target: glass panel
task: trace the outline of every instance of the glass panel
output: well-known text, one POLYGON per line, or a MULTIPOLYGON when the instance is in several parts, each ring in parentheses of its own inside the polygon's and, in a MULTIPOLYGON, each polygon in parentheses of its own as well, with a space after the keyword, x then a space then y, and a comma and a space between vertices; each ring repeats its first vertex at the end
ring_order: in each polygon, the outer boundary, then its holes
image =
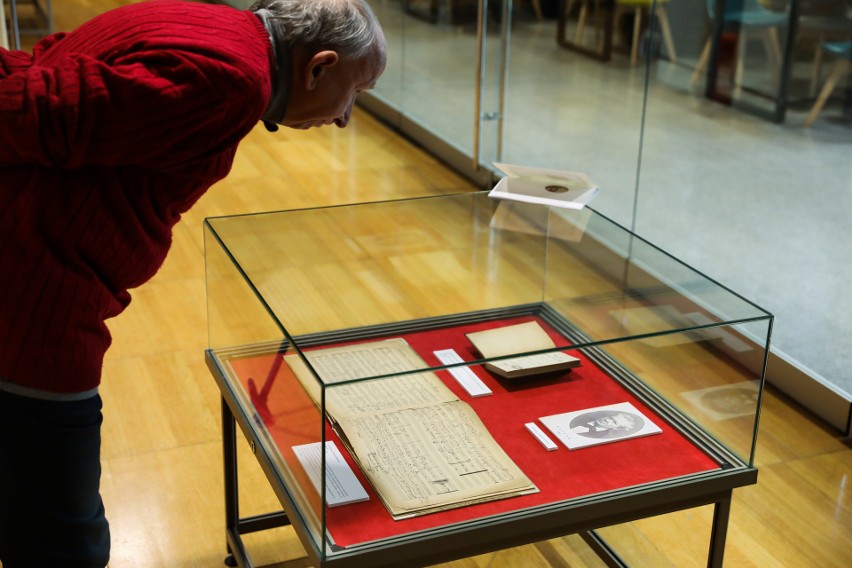
MULTIPOLYGON (((204 234, 206 281, 207 298, 215 298, 216 302, 208 302, 208 344, 211 349, 230 348, 254 345, 263 342, 283 340, 283 332, 268 315, 263 303, 259 301, 255 291, 229 255, 227 246, 221 242, 209 225, 205 223, 204 234)), ((244 240, 255 238, 252 228, 243 224, 244 240)))
POLYGON ((551 209, 548 246, 548 266, 545 298, 553 308, 574 323, 583 337, 602 341, 617 337, 638 337, 637 341, 613 343, 602 348, 604 353, 677 409, 688 415, 746 462, 752 463, 753 441, 756 435, 758 404, 770 330, 763 311, 727 289, 601 216, 588 211, 570 213, 551 209), (736 412, 713 409, 711 402, 743 399, 736 412), (593 292, 588 290, 587 268, 590 264, 599 278, 593 292), (740 325, 719 326, 733 320, 746 320, 740 325))
MULTIPOLYGON (((322 442, 324 435, 322 416, 318 408, 301 396, 302 389, 287 372, 282 356, 287 350, 284 332, 269 315, 265 303, 234 261, 227 246, 205 222, 205 253, 207 297, 213 300, 208 302, 208 327, 209 347, 217 353, 213 361, 225 382, 220 388, 232 396, 250 423, 264 425, 256 431, 258 448, 252 443, 252 453, 261 452, 272 464, 281 484, 289 487, 301 521, 312 530, 312 536, 318 543, 324 538, 320 521, 323 510, 320 489, 314 488, 299 465, 292 447, 322 442)), ((232 227, 238 232, 244 245, 261 236, 254 233, 250 225, 236 224, 232 227)))
POLYGON ((517 18, 512 33, 502 162, 587 173, 603 189, 595 199, 595 207, 620 223, 630 226, 633 213, 647 82, 647 66, 668 54, 649 50, 649 33, 658 25, 647 17, 655 4, 651 2, 618 2, 603 0, 578 0, 559 3, 567 10, 560 19, 539 21, 517 18), (580 42, 579 36, 607 51, 603 61, 560 43, 561 36, 580 42), (583 21, 582 35, 577 28, 584 7, 589 12, 583 21), (612 45, 605 49, 603 40, 610 35, 612 45), (633 35, 638 38, 634 50, 633 35))
POLYGON ((675 69, 661 70, 663 80, 681 88, 696 89, 711 99, 724 104, 729 104, 772 120, 783 121, 788 102, 789 79, 792 66, 792 40, 791 27, 794 20, 794 3, 789 0, 692 0, 673 3, 673 17, 678 28, 685 27, 693 30, 693 35, 684 35, 684 64, 675 69), (694 62, 691 74, 686 73, 688 64, 694 62), (701 38, 700 46, 696 44, 696 37, 701 38))
MULTIPOLYGON (((852 0, 766 1, 760 5, 761 12, 789 18, 797 8, 796 33, 791 49, 787 107, 784 126, 755 117, 734 100, 732 108, 703 98, 707 65, 696 75, 696 67, 713 29, 705 0, 677 0, 670 3, 669 15, 678 52, 677 65, 660 59, 652 71, 653 88, 649 97, 634 229, 652 241, 662 243, 678 258, 701 267, 748 297, 756 298, 786 324, 775 329, 772 349, 799 364, 805 374, 826 382, 845 399, 852 390, 847 369, 852 362, 852 353, 831 346, 852 343, 852 333, 841 315, 852 310, 844 285, 852 276, 852 268, 845 262, 846 244, 852 237, 846 204, 852 175, 847 156, 852 133, 842 115, 844 88, 837 87, 831 104, 811 131, 801 127, 834 60, 818 49, 819 42, 852 39, 852 0), (803 187, 821 187, 819 199, 803 198, 803 187)), ((771 68, 761 34, 742 25, 748 39, 743 70, 743 101, 770 111, 776 91, 770 89, 771 68)), ((777 34, 783 49, 790 30, 780 25, 777 34)), ((730 25, 728 40, 737 37, 737 26, 730 25)))
MULTIPOLYGON (((717 0, 679 0, 642 3, 637 65, 630 65, 637 1, 622 2, 618 23, 612 22, 612 49, 607 63, 564 48, 560 41, 576 39, 581 6, 588 5, 582 38, 587 46, 600 47, 608 25, 607 0, 565 0, 561 19, 543 2, 544 17, 538 21, 527 2, 513 6, 510 64, 500 161, 586 172, 603 188, 593 205, 613 220, 667 246, 678 257, 700 265, 748 295, 760 298, 790 324, 778 329, 775 347, 807 367, 809 375, 821 376, 847 393, 852 390, 843 370, 849 366, 850 355, 832 348, 838 337, 848 336, 836 315, 850 311, 841 285, 851 277, 837 244, 848 242, 850 229, 840 204, 850 176, 843 152, 850 138, 844 124, 848 103, 843 79, 835 88, 811 135, 799 128, 838 58, 820 47, 822 42, 852 39, 852 0, 761 0, 748 5, 761 13, 787 22, 775 27, 783 59, 780 70, 770 60, 775 54, 773 35, 741 17, 725 29, 716 52, 718 84, 713 91, 728 89, 730 102, 708 99, 705 94, 712 49, 717 0), (773 120, 785 106, 789 129, 754 121, 751 111, 773 120), (801 200, 802 187, 819 187, 829 195, 817 200, 801 200), (791 227, 812 227, 798 232, 793 246, 777 246, 789 238, 791 227), (790 78, 773 83, 772 75, 782 72, 786 62, 790 78), (730 83, 740 59, 743 73, 736 86, 730 83), (745 45, 737 52, 742 30, 745 45), (797 203, 796 207, 778 207, 782 203, 797 203), (819 281, 819 294, 809 293, 819 281), (646 85, 648 106, 643 107, 646 85)), ((472 105, 467 98, 423 97, 436 107, 472 105)), ((726 14, 741 0, 726 0, 726 14)), ((467 35, 472 30, 463 26, 452 33, 467 35)), ((407 75, 424 76, 422 70, 411 68, 407 75)))
MULTIPOLYGON (((622 224, 630 225, 633 217, 648 65, 676 58, 677 29, 673 41, 667 25, 667 41, 660 41, 660 17, 648 18, 651 13, 667 15, 668 3, 626 1, 608 9, 608 1, 587 3, 601 6, 604 15, 586 20, 586 36, 593 37, 603 28, 613 28, 611 58, 609 65, 560 47, 556 33, 564 23, 556 19, 556 3, 541 3, 543 17, 537 18, 529 3, 513 4, 505 16, 499 2, 486 3, 484 65, 481 93, 476 94, 476 26, 472 16, 463 17, 445 10, 442 3, 407 4, 382 3, 377 7, 389 38, 390 60, 394 62, 380 82, 376 95, 472 158, 478 139, 481 164, 497 161, 587 172, 603 189, 595 205, 622 224), (507 88, 502 92, 501 60, 504 41, 500 35, 504 21, 509 21, 511 33, 507 88), (481 97, 481 130, 477 139, 475 113, 477 96, 481 97), (632 40, 638 34, 635 50, 632 40)), ((581 2, 574 2, 569 20, 574 21, 581 2)))
MULTIPOLYGON (((473 156, 475 139, 479 37, 477 33, 477 0, 464 0, 456 2, 439 2, 435 0, 406 0, 408 1, 374 3, 374 8, 384 28, 388 43, 388 68, 374 92, 377 97, 400 111, 404 116, 468 155, 473 156)), ((499 53, 499 42, 489 42, 485 56, 492 63, 499 53)), ((492 2, 494 10, 499 11, 499 3, 492 2)), ((482 112, 492 112, 497 110, 492 108, 482 112)))
MULTIPOLYGON (((579 265, 579 280, 588 273, 602 274, 617 281, 617 293, 626 297, 653 294, 664 304, 668 295, 692 295, 713 311, 713 322, 765 317, 766 313, 592 210, 577 212, 556 211, 548 217, 544 230, 535 226, 538 216, 549 209, 540 206, 496 201, 480 193, 474 194, 213 219, 207 221, 280 326, 294 336, 465 312, 488 310, 545 299, 555 305, 586 302, 561 289, 556 267, 568 254, 592 265, 579 265), (667 289, 643 290, 643 275, 652 272, 666 277, 667 289), (325 310, 335 317, 317 317, 317 310, 325 310)), ((684 321, 665 322, 648 333, 661 333, 699 325, 684 321)), ((591 337, 594 342, 624 336, 621 328, 611 328, 591 337)))
POLYGON ((271 316, 294 337, 340 329, 354 328, 541 301, 541 276, 545 254, 544 238, 490 230, 492 201, 479 194, 331 208, 254 215, 243 218, 223 218, 207 220, 270 310, 271 316), (512 269, 511 261, 518 257, 531 267, 522 287, 501 282, 502 272, 512 269))
POLYGON ((407 77, 405 70, 405 39, 406 27, 408 19, 402 7, 404 2, 395 0, 378 2, 372 1, 370 5, 380 22, 385 36, 388 52, 386 67, 375 88, 358 99, 373 96, 396 109, 401 109, 403 104, 404 83, 407 77))
POLYGON ((631 335, 663 333, 735 320, 746 320, 766 317, 764 311, 653 245, 589 208, 581 211, 560 210, 551 208, 549 212, 548 239, 548 264, 545 300, 565 311, 607 301, 614 307, 640 304, 657 312, 658 318, 632 331, 622 316, 612 318, 611 326, 594 332, 594 341, 631 335), (664 315, 670 305, 683 300, 689 300, 706 313, 691 319, 674 313, 664 315), (590 296, 574 287, 592 272, 606 278, 607 289, 596 285, 596 296, 590 296), (564 266, 571 262, 575 263, 571 278, 566 278, 564 266))

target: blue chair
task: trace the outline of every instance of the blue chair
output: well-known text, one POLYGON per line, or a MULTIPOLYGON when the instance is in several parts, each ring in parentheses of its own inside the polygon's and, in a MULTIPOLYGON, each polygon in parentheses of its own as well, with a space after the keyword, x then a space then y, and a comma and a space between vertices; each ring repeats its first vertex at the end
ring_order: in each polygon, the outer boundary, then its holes
MULTIPOLYGON (((775 83, 777 83, 782 59, 782 52, 778 35, 778 28, 787 25, 789 16, 786 12, 775 12, 768 10, 757 0, 727 0, 725 6, 725 12, 722 19, 723 31, 728 28, 738 28, 737 60, 734 83, 737 89, 742 83, 743 64, 747 42, 751 33, 756 32, 761 35, 769 59, 775 83)), ((691 86, 697 82, 708 62, 712 45, 712 36, 707 38, 691 80, 691 86)), ((715 8, 717 0, 706 0, 707 12, 711 20, 715 20, 715 8)))
POLYGON ((809 127, 811 126, 822 109, 842 76, 852 71, 852 41, 840 41, 836 42, 824 42, 820 45, 820 49, 834 55, 836 59, 829 73, 828 77, 804 123, 804 126, 809 127))

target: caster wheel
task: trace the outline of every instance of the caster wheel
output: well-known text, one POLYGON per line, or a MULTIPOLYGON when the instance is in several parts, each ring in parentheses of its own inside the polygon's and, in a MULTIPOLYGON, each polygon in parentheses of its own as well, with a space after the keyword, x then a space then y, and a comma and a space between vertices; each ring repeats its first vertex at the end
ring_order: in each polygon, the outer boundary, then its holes
POLYGON ((237 567, 238 565, 236 560, 234 556, 233 555, 229 555, 225 558, 224 563, 225 565, 231 567, 237 567))

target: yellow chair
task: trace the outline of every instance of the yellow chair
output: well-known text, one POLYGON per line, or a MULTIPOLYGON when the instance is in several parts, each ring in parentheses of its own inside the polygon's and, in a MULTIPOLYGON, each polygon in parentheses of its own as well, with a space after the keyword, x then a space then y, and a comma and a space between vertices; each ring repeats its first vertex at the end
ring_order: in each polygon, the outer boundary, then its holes
POLYGON ((834 54, 836 58, 835 62, 824 85, 811 110, 805 120, 804 126, 809 127, 811 126, 822 109, 842 76, 848 73, 852 72, 852 41, 839 42, 825 42, 820 45, 820 49, 834 54))

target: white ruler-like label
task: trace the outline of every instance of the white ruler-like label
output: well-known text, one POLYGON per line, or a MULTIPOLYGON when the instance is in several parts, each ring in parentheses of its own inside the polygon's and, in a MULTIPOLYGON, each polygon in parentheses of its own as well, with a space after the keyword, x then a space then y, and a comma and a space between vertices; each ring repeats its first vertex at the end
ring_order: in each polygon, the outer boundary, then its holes
POLYGON ((538 425, 533 422, 524 423, 525 428, 549 451, 553 451, 557 449, 557 445, 542 431, 538 425))
MULTIPOLYGON (((456 367, 447 369, 466 392, 473 397, 478 397, 492 394, 492 391, 484 384, 480 378, 467 367, 456 367)), ((443 364, 447 365, 464 362, 458 354, 452 349, 446 349, 433 352, 435 355, 443 364)))

